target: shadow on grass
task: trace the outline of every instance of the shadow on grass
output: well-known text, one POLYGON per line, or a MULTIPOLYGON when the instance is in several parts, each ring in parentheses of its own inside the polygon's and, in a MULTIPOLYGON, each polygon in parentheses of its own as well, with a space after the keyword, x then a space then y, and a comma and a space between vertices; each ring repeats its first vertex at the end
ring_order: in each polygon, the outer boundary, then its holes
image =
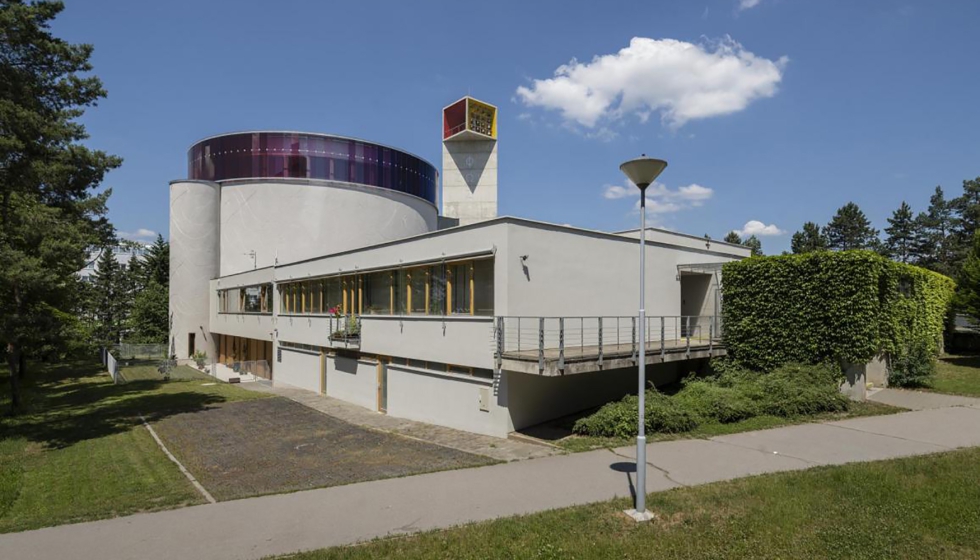
POLYGON ((980 355, 953 355, 940 358, 940 360, 951 365, 974 368, 980 368, 980 355))
MULTIPOLYGON (((103 371, 98 363, 79 362, 62 366, 35 367, 34 375, 29 373, 22 388, 25 404, 22 414, 0 418, 0 439, 19 437, 53 448, 61 448, 86 440, 99 438, 127 431, 142 423, 138 415, 142 414, 151 422, 176 414, 198 411, 227 400, 222 396, 193 390, 158 392, 161 386, 175 383, 161 380, 141 380, 119 385, 91 379, 103 371)), ((0 379, 0 390, 5 397, 0 403, 9 411, 9 375, 0 379)))

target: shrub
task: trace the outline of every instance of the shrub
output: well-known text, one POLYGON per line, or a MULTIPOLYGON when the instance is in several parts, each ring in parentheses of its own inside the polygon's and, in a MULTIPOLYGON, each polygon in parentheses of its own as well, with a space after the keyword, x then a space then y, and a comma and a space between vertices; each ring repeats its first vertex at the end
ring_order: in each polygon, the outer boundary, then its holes
POLYGON ((743 391, 736 387, 727 387, 709 380, 696 380, 685 383, 684 388, 672 398, 685 409, 704 419, 710 419, 723 423, 737 422, 758 415, 759 411, 757 404, 743 391))
MULTIPOLYGON (((607 404, 591 415, 577 420, 573 427, 574 433, 603 437, 629 438, 637 436, 637 419, 638 398, 632 394, 619 401, 607 404)), ((677 403, 673 399, 654 390, 646 392, 645 413, 645 427, 648 432, 675 433, 693 430, 700 423, 697 415, 677 403)))
MULTIPOLYGON (((677 394, 668 396, 654 390, 646 392, 645 423, 648 432, 677 433, 693 430, 704 422, 733 423, 760 415, 791 417, 848 410, 849 402, 839 391, 841 373, 838 367, 830 365, 807 365, 791 364, 780 367, 769 373, 763 374, 740 368, 730 363, 719 362, 716 375, 707 378, 688 380, 677 394)), ((607 404, 591 415, 578 420, 572 428, 575 433, 595 436, 625 438, 636 436, 637 414, 637 396, 628 396, 620 401, 607 404)))
POLYGON ((864 364, 883 351, 894 355, 911 341, 926 345, 934 355, 938 354, 946 315, 955 286, 950 278, 915 266, 893 262, 869 251, 822 252, 754 258, 725 264, 723 270, 724 341, 729 354, 736 362, 755 370, 768 371, 788 362, 814 364, 827 361, 864 364))
POLYGON ((936 371, 936 363, 935 356, 930 348, 920 342, 911 344, 891 360, 889 375, 889 383, 894 386, 905 387, 919 387, 928 386, 936 371))

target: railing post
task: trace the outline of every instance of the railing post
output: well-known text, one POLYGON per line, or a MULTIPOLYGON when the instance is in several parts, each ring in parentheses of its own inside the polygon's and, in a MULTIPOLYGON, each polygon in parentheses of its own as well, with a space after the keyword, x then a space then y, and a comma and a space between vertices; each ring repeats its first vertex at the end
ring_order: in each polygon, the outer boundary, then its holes
POLYGON ((709 356, 711 356, 713 349, 714 327, 713 317, 709 324, 709 356))
POLYGON ((690 324, 690 316, 685 318, 686 327, 685 325, 686 335, 686 357, 690 358, 690 337, 691 333, 690 324))
POLYGON ((632 359, 636 364, 637 358, 636 321, 636 317, 631 317, 632 331, 631 337, 632 349, 632 359))
POLYGON ((540 316, 539 321, 539 341, 538 345, 539 363, 539 370, 543 372, 544 366, 544 335, 545 318, 540 316))
POLYGON ((564 339, 565 335, 564 322, 564 316, 559 319, 559 350, 558 369, 563 371, 565 366, 564 357, 564 339))
POLYGON ((602 368, 603 360, 603 321, 602 317, 598 317, 598 366, 602 368))
POLYGON ((660 339, 661 361, 664 362, 665 360, 665 354, 666 350, 665 345, 665 317, 661 316, 660 320, 661 324, 660 333, 661 334, 660 339))
POLYGON ((520 353, 521 349, 521 340, 522 336, 521 325, 521 318, 519 315, 517 318, 517 352, 520 353))

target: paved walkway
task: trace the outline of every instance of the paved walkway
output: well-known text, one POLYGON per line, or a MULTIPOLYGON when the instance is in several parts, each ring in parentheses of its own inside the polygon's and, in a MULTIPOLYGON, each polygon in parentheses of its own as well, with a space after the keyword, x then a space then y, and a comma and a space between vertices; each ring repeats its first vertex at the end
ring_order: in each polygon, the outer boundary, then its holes
MULTIPOLYGON (((323 489, 225 502, 0 536, 0 557, 22 560, 70 558, 74 560, 255 559, 265 556, 346 544, 376 538, 629 496, 632 488, 633 448, 624 448, 550 457, 323 489)), ((923 410, 819 424, 800 425, 699 440, 683 440, 648 445, 648 490, 652 492, 759 474, 939 452, 961 447, 980 446, 980 405, 923 410)))
POLYGON ((921 391, 884 388, 868 392, 868 400, 911 410, 919 410, 941 408, 955 406, 965 406, 980 405, 980 399, 976 398, 921 391))
POLYGON ((503 462, 550 456, 562 453, 559 449, 545 445, 481 435, 426 423, 388 416, 345 401, 301 389, 284 386, 275 386, 265 383, 241 383, 242 388, 271 393, 288 398, 313 409, 355 425, 403 436, 467 452, 490 457, 503 462))

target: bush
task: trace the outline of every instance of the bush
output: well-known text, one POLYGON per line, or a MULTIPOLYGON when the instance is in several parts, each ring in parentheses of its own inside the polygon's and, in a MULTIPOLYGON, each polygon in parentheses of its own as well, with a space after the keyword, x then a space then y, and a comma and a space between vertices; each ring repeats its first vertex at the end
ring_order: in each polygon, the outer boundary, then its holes
POLYGON ((759 407, 745 392, 736 387, 727 387, 718 383, 707 380, 695 380, 685 384, 683 389, 674 396, 674 400, 684 408, 705 419, 711 419, 721 423, 729 423, 741 421, 759 415, 759 407))
MULTIPOLYGON (((573 427, 574 433, 603 437, 629 438, 637 436, 637 423, 638 398, 632 394, 619 401, 607 404, 591 415, 577 420, 573 427)), ((680 405, 670 398, 654 390, 646 392, 645 413, 645 427, 648 432, 677 433, 693 430, 700 423, 697 415, 680 405)))
POLYGON ((937 273, 910 265, 893 262, 869 251, 822 252, 754 258, 725 264, 723 270, 724 341, 729 354, 736 362, 757 371, 769 371, 785 363, 815 364, 827 361, 865 364, 883 351, 894 355, 911 341, 925 345, 937 355, 954 287, 952 280, 937 273))
POLYGON ((920 343, 913 343, 891 361, 889 375, 889 384, 900 387, 919 387, 928 386, 936 372, 936 358, 930 348, 920 343))
MULTIPOLYGON (((792 417, 847 410, 849 402, 839 391, 841 375, 839 368, 828 365, 805 365, 791 364, 780 367, 767 374, 762 374, 738 367, 728 362, 712 364, 717 375, 708 378, 687 380, 677 394, 668 396, 654 390, 648 391, 646 396, 645 423, 647 431, 653 433, 679 433, 693 430, 704 422, 733 423, 761 415, 792 417)), ((579 419, 572 428, 575 433, 603 437, 629 438, 636 435, 638 398, 634 396, 628 396, 620 401, 605 405, 592 415, 579 419)))

